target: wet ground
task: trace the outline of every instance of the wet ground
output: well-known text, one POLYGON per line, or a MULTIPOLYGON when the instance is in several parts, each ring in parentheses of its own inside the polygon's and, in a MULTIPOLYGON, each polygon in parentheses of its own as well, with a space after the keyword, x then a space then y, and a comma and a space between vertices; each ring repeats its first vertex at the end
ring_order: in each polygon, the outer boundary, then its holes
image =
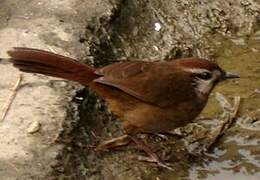
MULTIPOLYGON (((56 157, 63 148, 63 144, 57 144, 53 143, 55 139, 66 125, 70 128, 77 119, 69 116, 74 116, 75 112, 71 113, 74 107, 73 103, 69 103, 79 86, 75 84, 70 84, 62 80, 35 75, 23 74, 23 78, 21 85, 7 115, 0 123, 0 180, 29 179, 43 179, 51 173, 52 169, 51 165, 55 163, 56 157)), ((38 48, 56 52, 61 54, 79 58, 86 55, 87 51, 85 47, 79 42, 81 33, 85 31, 84 27, 87 13, 81 10, 91 5, 77 1, 64 1, 26 0, 22 1, 18 0, 0 0, 0 57, 6 57, 6 50, 15 46, 21 46, 38 48)), ((18 71, 5 62, 0 61, 0 117, 4 113, 14 87, 20 75, 18 71)))
MULTIPOLYGON (((94 149, 100 142, 116 137, 121 134, 119 121, 107 110, 104 102, 87 89, 80 90, 75 84, 63 85, 63 81, 43 79, 33 76, 26 80, 26 84, 32 84, 43 81, 49 91, 44 90, 46 97, 43 102, 39 101, 40 105, 31 104, 29 100, 30 108, 38 107, 51 116, 43 118, 41 113, 35 117, 55 120, 56 114, 50 111, 57 108, 59 113, 66 112, 66 116, 56 121, 63 126, 55 126, 44 121, 44 127, 52 129, 53 135, 50 139, 54 139, 56 134, 60 134, 54 146, 61 147, 51 157, 43 153, 47 148, 40 149, 30 160, 37 162, 41 161, 41 167, 31 165, 35 168, 32 172, 31 167, 27 166, 18 173, 11 168, 20 169, 22 160, 16 162, 10 161, 15 156, 11 154, 9 159, 1 160, 0 169, 3 177, 17 177, 22 175, 36 179, 46 176, 50 179, 127 179, 201 179, 260 179, 260 65, 260 14, 260 2, 248 0, 206 1, 150 1, 128 0, 92 1, 84 2, 79 0, 73 3, 66 1, 53 2, 49 3, 42 1, 46 8, 40 11, 35 7, 43 7, 34 1, 28 1, 29 5, 24 4, 20 10, 6 11, 5 7, 0 11, 5 13, 6 27, 11 27, 11 31, 4 27, 0 33, 0 37, 7 42, 12 42, 17 39, 18 43, 11 43, 3 47, 3 50, 15 45, 25 45, 52 50, 65 54, 69 51, 72 56, 84 57, 84 61, 97 67, 121 60, 141 59, 146 61, 165 60, 182 57, 194 56, 210 58, 215 60, 225 69, 240 73, 241 79, 224 83, 218 86, 212 94, 207 107, 201 115, 202 119, 198 120, 181 130, 178 136, 170 136, 168 140, 150 136, 145 138, 153 147, 160 146, 158 153, 162 153, 162 149, 167 153, 174 168, 174 172, 159 168, 155 165, 136 161, 134 157, 138 154, 143 154, 133 144, 113 151, 98 152, 94 149), (223 112, 215 97, 216 92, 221 92, 232 105, 235 96, 241 96, 240 112, 230 127, 216 141, 211 138, 222 124, 228 114, 223 112), (17 22, 21 21, 19 13, 28 16, 30 26, 39 28, 32 33, 41 40, 29 38, 21 39, 14 35, 8 36, 8 32, 20 33, 17 22), (18 20, 13 22, 9 20, 17 16, 9 16, 17 12, 18 20), (48 103, 54 108, 46 109, 48 103), (65 27, 58 31, 55 27, 65 27), (58 133, 54 133, 56 129, 60 129, 58 133), (6 36, 15 38, 9 40, 6 36), (59 98, 55 101, 54 96, 59 98), (48 98, 49 93, 53 95, 48 98), (209 144, 210 148, 205 149, 209 144)), ((48 136, 44 133, 36 133, 39 146, 29 146, 32 148, 40 146, 48 136)), ((21 145, 25 143, 19 139, 30 140, 30 136, 18 136, 16 144, 21 145)), ((16 1, 3 1, 2 5, 13 8, 16 1)), ((6 141, 0 148, 10 147, 11 141, 6 141)), ((20 128, 22 123, 18 121, 16 126, 10 129, 20 128)), ((31 122, 32 117, 25 117, 27 123, 31 122)), ((8 73, 9 65, 2 65, 8 73)), ((36 93, 33 103, 39 99, 36 93)), ((1 126, 4 135, 7 129, 1 126)), ((30 87, 30 92, 38 88, 30 87)), ((21 97, 26 97, 23 93, 19 92, 21 97)), ((48 148, 54 147, 44 143, 48 148)), ((7 126, 10 120, 6 119, 7 126)), ((16 153, 21 151, 17 148, 16 153)), ((14 117, 12 121, 17 122, 14 117)), ((3 97, 1 102, 5 102, 3 97)))
MULTIPOLYGON (((206 156, 207 162, 202 165, 194 166, 189 170, 191 179, 201 178, 210 179, 227 179, 231 177, 238 179, 260 179, 260 150, 259 146, 260 142, 260 120, 260 96, 259 92, 260 78, 259 70, 260 60, 260 38, 259 29, 256 32, 249 36, 240 37, 232 39, 221 37, 215 37, 214 39, 217 45, 218 56, 217 61, 226 69, 232 69, 232 70, 240 73, 242 79, 229 83, 227 82, 216 88, 215 92, 221 92, 231 99, 234 95, 238 95, 243 99, 240 108, 240 115, 233 126, 229 129, 210 152, 206 156)), ((204 112, 204 115, 214 117, 217 115, 216 100, 213 97, 204 112)))

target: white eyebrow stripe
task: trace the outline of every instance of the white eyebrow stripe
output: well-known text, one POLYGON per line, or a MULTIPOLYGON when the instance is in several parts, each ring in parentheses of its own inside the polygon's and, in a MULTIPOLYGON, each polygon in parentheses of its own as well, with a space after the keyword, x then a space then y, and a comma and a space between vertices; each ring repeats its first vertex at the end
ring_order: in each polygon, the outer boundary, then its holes
POLYGON ((206 69, 198 68, 185 68, 184 71, 186 71, 194 73, 198 73, 199 75, 199 73, 208 72, 210 73, 211 72, 206 69))

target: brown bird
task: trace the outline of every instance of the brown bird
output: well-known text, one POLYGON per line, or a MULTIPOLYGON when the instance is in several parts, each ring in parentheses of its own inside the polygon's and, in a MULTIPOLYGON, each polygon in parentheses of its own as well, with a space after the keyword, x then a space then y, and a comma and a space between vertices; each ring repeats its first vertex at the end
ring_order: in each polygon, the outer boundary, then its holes
POLYGON ((215 63, 205 59, 193 58, 180 59, 164 62, 159 61, 155 62, 132 61, 128 62, 119 62, 97 69, 78 62, 68 57, 41 50, 17 47, 7 52, 13 65, 24 72, 35 73, 71 80, 87 86, 105 100, 109 109, 122 120, 122 127, 126 135, 103 144, 102 147, 108 147, 115 142, 124 139, 131 140, 134 142, 148 154, 151 160, 157 163, 161 166, 169 168, 154 152, 135 135, 139 133, 162 133, 170 131, 176 128, 184 126, 196 118, 203 109, 207 102, 210 93, 216 84, 224 80, 239 77, 238 75, 226 72, 215 63))

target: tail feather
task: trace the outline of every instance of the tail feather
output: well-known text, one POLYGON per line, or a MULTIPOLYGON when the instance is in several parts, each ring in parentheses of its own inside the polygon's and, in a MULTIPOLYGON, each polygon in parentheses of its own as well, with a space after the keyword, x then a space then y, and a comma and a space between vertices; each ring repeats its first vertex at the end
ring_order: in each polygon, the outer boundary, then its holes
POLYGON ((95 74, 95 69, 91 67, 84 64, 78 62, 71 58, 63 56, 46 51, 36 49, 16 47, 7 52, 10 57, 10 62, 12 62, 14 66, 24 72, 33 73, 37 73, 55 77, 76 81, 84 85, 88 85, 92 81, 99 76, 95 74))

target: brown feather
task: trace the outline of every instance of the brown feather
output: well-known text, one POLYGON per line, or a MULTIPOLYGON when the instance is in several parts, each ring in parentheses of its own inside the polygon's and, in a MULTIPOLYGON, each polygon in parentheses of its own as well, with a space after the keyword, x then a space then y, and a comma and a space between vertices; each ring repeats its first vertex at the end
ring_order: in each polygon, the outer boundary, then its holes
POLYGON ((170 62, 173 63, 177 66, 184 68, 190 68, 192 69, 196 68, 205 69, 209 71, 218 70, 222 71, 220 67, 214 62, 206 59, 196 58, 182 58, 184 59, 180 59, 173 61, 170 62))
POLYGON ((191 91, 194 89, 191 86, 191 77, 185 72, 181 71, 173 65, 167 62, 142 62, 134 61, 136 62, 121 63, 113 64, 109 66, 103 68, 97 71, 97 73, 104 76, 94 80, 95 82, 115 87, 133 96, 142 101, 163 107, 175 104, 176 105, 180 102, 190 98, 195 97, 195 92, 191 91), (181 96, 182 92, 187 90, 191 93, 186 96, 181 96), (189 89, 184 89, 183 87, 187 87, 189 89), (185 83, 185 85, 182 84, 185 83))
POLYGON ((13 65, 22 71, 26 72, 43 74, 60 78, 64 78, 70 80, 76 81, 84 85, 88 85, 91 81, 99 76, 94 73, 95 69, 86 65, 82 64, 71 58, 59 55, 49 52, 41 50, 36 49, 26 48, 15 47, 7 52, 10 57, 10 61, 14 64, 13 65))

